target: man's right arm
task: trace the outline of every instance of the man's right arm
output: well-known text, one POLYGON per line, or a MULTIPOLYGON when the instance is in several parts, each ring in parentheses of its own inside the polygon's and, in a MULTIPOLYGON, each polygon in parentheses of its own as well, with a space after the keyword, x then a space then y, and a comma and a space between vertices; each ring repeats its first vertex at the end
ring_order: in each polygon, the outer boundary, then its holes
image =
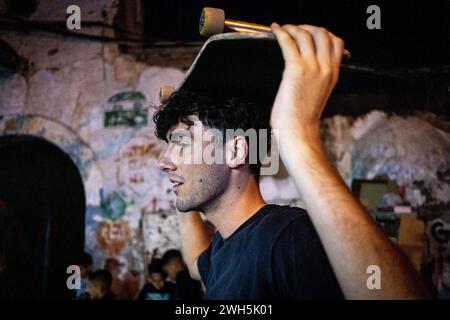
POLYGON ((190 212, 186 213, 177 213, 178 217, 181 241, 182 245, 182 252, 184 260, 188 268, 191 277, 196 280, 201 280, 201 278, 197 263, 199 257, 209 246, 211 242, 210 236, 207 230, 206 226, 198 212, 190 212))
POLYGON ((285 62, 285 68, 280 86, 271 112, 271 125, 279 139, 281 158, 304 201, 312 222, 319 236, 341 287, 347 299, 426 299, 430 297, 420 277, 406 257, 391 242, 350 191, 326 155, 320 138, 320 119, 327 101, 338 79, 341 61, 344 49, 343 41, 325 29, 306 25, 297 26, 287 25, 283 27, 273 24, 272 29, 280 44, 285 62), (383 271, 383 284, 381 290, 371 290, 367 284, 368 277, 367 270, 373 264, 383 271))

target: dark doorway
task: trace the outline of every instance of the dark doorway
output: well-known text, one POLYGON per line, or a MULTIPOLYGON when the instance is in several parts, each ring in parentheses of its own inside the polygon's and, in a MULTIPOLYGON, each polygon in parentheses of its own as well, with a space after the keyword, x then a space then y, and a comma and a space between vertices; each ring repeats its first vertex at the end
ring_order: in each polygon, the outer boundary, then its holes
POLYGON ((68 276, 66 272, 68 266, 76 263, 76 259, 84 249, 85 196, 82 180, 77 168, 69 156, 56 146, 44 140, 29 136, 2 136, 0 140, 0 199, 6 209, 0 222, 5 230, 1 231, 0 237, 7 237, 8 227, 16 229, 13 233, 9 230, 10 239, 4 240, 14 242, 2 247, 7 253, 5 277, 11 287, 10 298, 48 299, 46 298, 67 299, 72 297, 73 292, 68 290, 66 283, 68 276))

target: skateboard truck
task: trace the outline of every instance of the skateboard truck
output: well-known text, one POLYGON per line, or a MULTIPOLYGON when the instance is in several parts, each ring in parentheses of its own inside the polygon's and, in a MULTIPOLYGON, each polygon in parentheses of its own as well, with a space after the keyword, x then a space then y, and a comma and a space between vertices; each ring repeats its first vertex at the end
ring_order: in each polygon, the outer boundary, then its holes
POLYGON ((238 32, 259 33, 271 33, 271 29, 270 27, 253 23, 227 19, 225 19, 225 14, 224 10, 216 8, 206 7, 202 11, 200 19, 199 28, 200 34, 204 36, 211 36, 216 34, 223 33, 225 29, 227 29, 238 32))
MULTIPOLYGON (((272 34, 271 28, 268 26, 247 22, 229 19, 225 19, 225 14, 224 10, 216 8, 206 7, 202 10, 199 22, 199 30, 200 34, 207 37, 227 31, 232 31, 244 33, 261 33, 272 34)), ((351 56, 350 52, 345 49, 343 54, 346 59, 349 59, 351 56)))

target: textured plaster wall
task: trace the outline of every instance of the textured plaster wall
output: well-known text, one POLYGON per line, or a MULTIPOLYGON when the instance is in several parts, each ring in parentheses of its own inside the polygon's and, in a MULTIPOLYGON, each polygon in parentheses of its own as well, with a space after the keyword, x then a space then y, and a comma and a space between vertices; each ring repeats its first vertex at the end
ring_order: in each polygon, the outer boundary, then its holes
MULTIPOLYGON (((82 174, 87 200, 85 249, 93 255, 95 268, 103 267, 105 259, 114 257, 124 264, 124 270, 135 270, 143 274, 146 252, 158 247, 161 254, 167 249, 179 246, 169 181, 156 167, 156 161, 161 145, 155 137, 152 115, 157 104, 160 85, 178 86, 185 73, 178 69, 137 62, 133 57, 120 54, 117 45, 70 38, 44 33, 32 33, 0 32, 0 37, 11 45, 18 54, 29 60, 29 71, 24 74, 1 74, 0 79, 0 134, 29 134, 41 137, 57 145, 70 156, 82 174), (106 124, 107 113, 117 112, 127 116, 120 118, 113 118, 106 124), (143 118, 148 120, 140 123, 143 118)), ((116 11, 114 1, 78 1, 82 14, 82 21, 98 21, 110 23, 116 11)), ((65 20, 67 6, 74 3, 70 1, 41 1, 35 13, 31 16, 31 20, 65 20)), ((94 34, 103 34, 105 30, 93 30, 94 34)))
MULTIPOLYGON (((449 180, 450 158, 450 132, 449 128, 450 120, 441 118, 429 113, 418 114, 414 116, 389 116, 379 111, 373 111, 368 114, 358 118, 339 116, 324 119, 321 126, 323 144, 330 158, 349 187, 353 179, 373 179, 378 176, 386 176, 395 181, 399 185, 405 187, 405 200, 413 206, 418 206, 426 204, 450 204, 450 184, 449 180)), ((282 200, 286 202, 293 201, 298 195, 291 180, 282 167, 280 173, 273 177, 264 177, 261 182, 264 196, 267 200, 282 200)))

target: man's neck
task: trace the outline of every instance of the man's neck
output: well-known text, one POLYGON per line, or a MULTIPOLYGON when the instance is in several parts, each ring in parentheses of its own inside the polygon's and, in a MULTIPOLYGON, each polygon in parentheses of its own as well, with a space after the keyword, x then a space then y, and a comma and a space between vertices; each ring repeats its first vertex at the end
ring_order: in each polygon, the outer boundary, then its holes
POLYGON ((220 203, 204 212, 209 221, 213 224, 220 234, 224 239, 228 238, 235 231, 246 221, 266 204, 261 195, 258 183, 256 181, 253 177, 246 179, 238 177, 235 182, 230 184, 231 186, 221 197, 219 201, 220 203))

